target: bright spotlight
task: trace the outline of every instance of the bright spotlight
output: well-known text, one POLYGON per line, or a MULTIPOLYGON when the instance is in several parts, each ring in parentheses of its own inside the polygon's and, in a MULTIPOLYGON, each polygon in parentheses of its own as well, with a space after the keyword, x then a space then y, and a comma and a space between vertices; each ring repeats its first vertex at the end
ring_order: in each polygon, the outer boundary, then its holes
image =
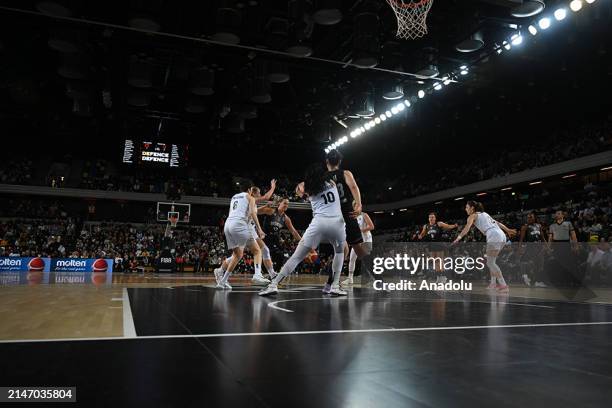
POLYGON ((554 16, 557 21, 560 21, 566 18, 567 14, 567 10, 564 8, 560 8, 556 10, 555 9, 554 16))
POLYGON ((373 128, 376 124, 377 123, 373 120, 372 119, 369 123, 371 128, 373 128))
POLYGON ((392 117, 392 113, 390 111, 386 111, 385 114, 387 118, 391 118, 392 117))
POLYGON ((550 18, 546 17, 539 19, 538 26, 539 24, 540 29, 545 30, 549 28, 551 24, 551 22, 550 18))
POLYGON ((435 83, 434 86, 434 90, 440 90, 442 89, 442 85, 439 83, 435 83))
POLYGON ((363 133, 367 130, 363 127, 363 126, 359 128, 362 134, 363 133))
POLYGON ((511 48, 511 44, 506 41, 503 41, 503 45, 506 50, 510 50, 511 48))
POLYGON ((423 98, 425 97, 425 92, 423 90, 419 90, 418 93, 418 97, 422 99, 423 98))
POLYGON ((575 12, 579 11, 582 7, 582 1, 580 0, 572 0, 570 4, 570 9, 575 12))
POLYGON ((394 114, 397 114, 398 112, 397 106, 396 108, 395 106, 391 108, 391 112, 394 114))
POLYGON ((523 38, 520 34, 516 34, 512 36, 511 41, 512 45, 518 46, 519 45, 523 42, 523 38))
POLYGON ((463 70, 467 70, 468 67, 465 65, 463 65, 459 67, 461 68, 459 69, 463 70))
POLYGON ((468 73, 468 71, 466 70, 461 70, 460 73, 462 75, 467 75, 468 73))
POLYGON ((404 100, 403 104, 404 103, 406 107, 410 107, 411 105, 410 101, 408 100, 404 100))
POLYGON ((594 0, 586 0, 587 3, 590 4, 594 3, 596 1, 594 0))
POLYGON ((443 83, 447 86, 448 85, 451 83, 451 80, 447 78, 448 79, 445 79, 443 83))
POLYGON ((501 54, 503 52, 502 47, 500 47, 496 50, 497 54, 501 54))
POLYGON ((530 34, 535 36, 537 33, 538 32, 536 27, 533 25, 529 25, 528 30, 530 34))
POLYGON ((371 126, 370 127, 369 121, 367 124, 366 122, 364 126, 366 130, 369 130, 371 126))
POLYGON ((381 121, 385 121, 387 118, 385 114, 384 113, 379 116, 379 117, 381 121))
POLYGON ((399 111, 403 111, 405 108, 404 104, 403 103, 399 103, 401 104, 396 105, 397 110, 399 111))

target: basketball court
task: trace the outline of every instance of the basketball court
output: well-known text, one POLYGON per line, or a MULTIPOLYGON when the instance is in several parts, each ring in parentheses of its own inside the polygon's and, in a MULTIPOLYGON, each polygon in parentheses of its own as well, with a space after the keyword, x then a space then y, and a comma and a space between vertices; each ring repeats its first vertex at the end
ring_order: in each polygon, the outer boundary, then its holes
POLYGON ((58 0, 0 3, 0 116, 6 126, 8 153, 0 175, 0 405, 111 407, 608 407, 612 396, 612 250, 609 243, 612 214, 612 127, 588 128, 594 117, 612 121, 612 107, 603 98, 609 88, 612 5, 604 0, 362 0, 220 1, 210 2, 131 1, 119 6, 58 0), (552 141, 537 146, 541 134, 555 126, 552 141), (43 389, 60 389, 65 397, 41 397, 43 389))

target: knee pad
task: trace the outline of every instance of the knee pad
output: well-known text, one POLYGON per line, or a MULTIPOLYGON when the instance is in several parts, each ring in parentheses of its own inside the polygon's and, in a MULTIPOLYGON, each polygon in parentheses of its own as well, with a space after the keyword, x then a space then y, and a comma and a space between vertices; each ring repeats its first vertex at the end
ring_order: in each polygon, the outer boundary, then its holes
POLYGON ((270 260, 271 258, 271 256, 269 248, 268 249, 267 245, 264 245, 262 249, 261 247, 262 252, 262 256, 263 260, 270 260))

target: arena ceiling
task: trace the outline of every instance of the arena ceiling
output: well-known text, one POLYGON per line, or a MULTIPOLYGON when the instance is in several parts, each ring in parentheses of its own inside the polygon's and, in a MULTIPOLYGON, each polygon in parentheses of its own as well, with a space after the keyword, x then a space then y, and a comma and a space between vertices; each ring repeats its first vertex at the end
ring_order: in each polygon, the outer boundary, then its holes
MULTIPOLYGON (((458 156, 466 142, 486 140, 523 143, 537 133, 556 126, 570 126, 571 119, 599 116, 610 111, 609 93, 612 68, 610 49, 612 8, 606 0, 541 36, 526 40, 522 48, 497 56, 492 50, 527 20, 511 16, 511 10, 523 0, 435 0, 428 19, 428 34, 420 40, 399 40, 395 37, 396 23, 392 10, 384 0, 198 1, 133 0, 118 2, 60 0, 56 1, 0 1, 0 112, 5 131, 25 143, 23 136, 40 136, 59 151, 66 146, 56 140, 71 141, 71 150, 115 154, 122 138, 158 139, 190 144, 194 156, 205 161, 219 161, 220 149, 232 149, 233 157, 255 163, 293 164, 319 157, 328 142, 360 122, 355 116, 370 95, 376 112, 384 111, 391 104, 381 96, 398 85, 407 96, 436 80, 414 75, 434 65, 441 74, 466 63, 474 67, 465 79, 419 104, 348 148, 355 162, 380 154, 411 159, 391 161, 404 167, 442 149, 458 156), (457 45, 470 38, 480 38, 484 46, 475 52, 458 52, 457 45)), ((566 1, 546 1, 547 11, 566 1)))

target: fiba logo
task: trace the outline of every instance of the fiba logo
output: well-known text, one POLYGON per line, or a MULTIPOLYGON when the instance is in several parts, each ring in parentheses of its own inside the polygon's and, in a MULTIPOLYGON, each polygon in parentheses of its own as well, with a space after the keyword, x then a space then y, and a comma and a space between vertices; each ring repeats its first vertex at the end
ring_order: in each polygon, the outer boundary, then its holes
POLYGON ((38 272, 43 271, 45 267, 45 263, 43 259, 39 257, 38 257, 31 259, 28 264, 28 270, 31 271, 38 272))
POLYGON ((108 268, 108 264, 106 260, 101 258, 95 260, 92 265, 93 272, 107 272, 108 268))

